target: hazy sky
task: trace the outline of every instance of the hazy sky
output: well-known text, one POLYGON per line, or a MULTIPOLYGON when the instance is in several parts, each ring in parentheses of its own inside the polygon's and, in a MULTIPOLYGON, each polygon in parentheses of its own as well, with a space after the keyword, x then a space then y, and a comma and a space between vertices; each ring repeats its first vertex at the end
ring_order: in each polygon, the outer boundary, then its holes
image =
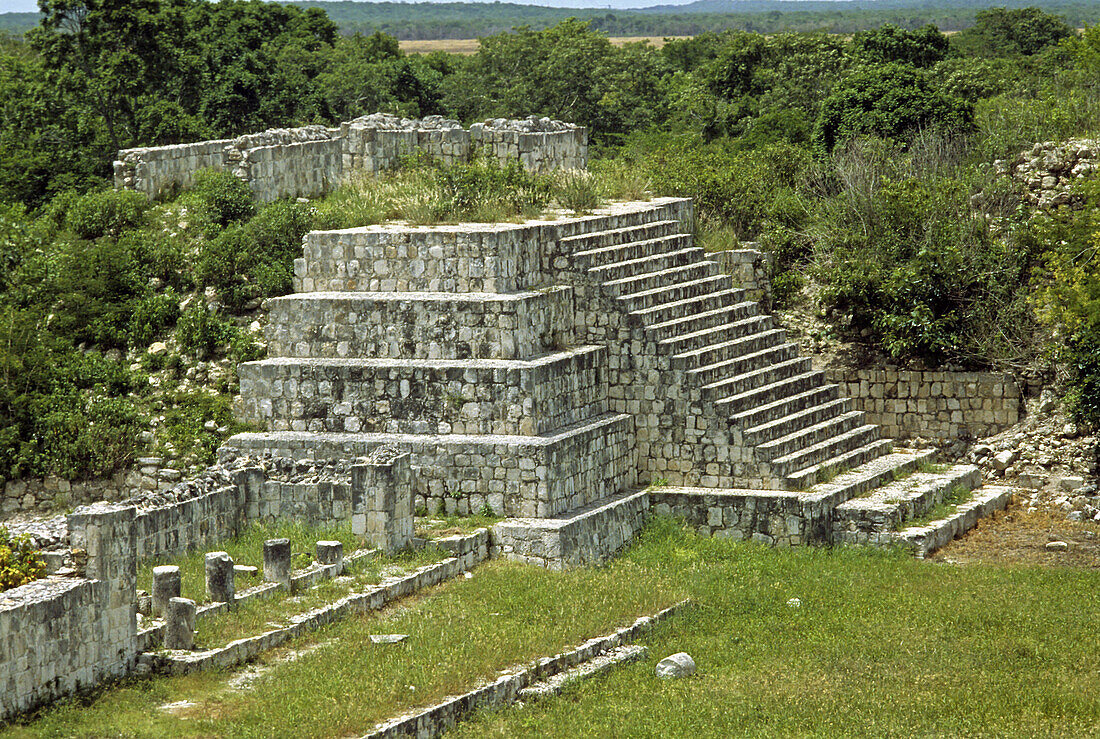
MULTIPOLYGON (((616 9, 646 7, 659 4, 683 4, 692 0, 505 0, 511 2, 558 7, 583 7, 587 8, 596 7, 612 7, 616 9)), ((37 0, 0 0, 0 12, 33 12, 38 10, 37 0)))

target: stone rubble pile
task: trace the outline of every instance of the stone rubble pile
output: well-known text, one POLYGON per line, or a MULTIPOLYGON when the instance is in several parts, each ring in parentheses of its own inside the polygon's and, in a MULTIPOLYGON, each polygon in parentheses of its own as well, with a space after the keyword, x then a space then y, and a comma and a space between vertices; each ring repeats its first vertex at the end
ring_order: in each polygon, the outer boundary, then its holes
POLYGON ((1063 142, 1038 142, 1030 149, 1020 153, 1013 161, 1000 160, 994 161, 994 169, 999 174, 1007 174, 1027 188, 1027 198, 1031 203, 1040 207, 1048 207, 1067 204, 1072 201, 1071 188, 1078 181, 1100 169, 1100 140, 1090 139, 1073 139, 1063 142))
POLYGON ((445 118, 438 115, 433 115, 420 119, 410 119, 386 113, 376 113, 356 118, 348 122, 348 126, 357 128, 381 130, 405 130, 409 131, 430 130, 445 130, 462 129, 462 125, 459 121, 445 118))
POLYGON ((487 119, 483 122, 471 125, 471 130, 477 128, 501 131, 511 131, 527 133, 539 133, 578 130, 579 126, 565 122, 553 120, 547 117, 529 116, 525 119, 515 120, 500 118, 487 119))

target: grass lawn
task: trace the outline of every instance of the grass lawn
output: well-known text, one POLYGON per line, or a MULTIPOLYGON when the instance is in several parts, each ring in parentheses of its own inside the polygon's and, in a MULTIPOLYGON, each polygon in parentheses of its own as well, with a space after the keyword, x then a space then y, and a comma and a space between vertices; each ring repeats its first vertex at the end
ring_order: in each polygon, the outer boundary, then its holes
POLYGON ((785 551, 698 537, 670 521, 656 519, 630 551, 607 567, 555 574, 498 560, 479 567, 471 580, 455 580, 400 608, 335 624, 296 644, 321 646, 291 662, 269 655, 270 668, 252 691, 231 690, 228 675, 214 674, 134 682, 109 690, 82 707, 70 701, 45 711, 26 725, 10 727, 1 736, 236 736, 321 737, 361 735, 380 720, 462 690, 512 664, 551 654, 690 595, 696 603, 646 637, 650 657, 540 703, 477 716, 447 736, 915 736, 1084 736, 1100 734, 1100 657, 1096 637, 1100 608, 1100 573, 1078 570, 944 565, 878 551, 807 549, 785 551), (695 678, 665 682, 652 677, 655 661, 677 650, 690 652, 700 668, 695 678), (410 633, 406 643, 370 646, 367 635, 382 632, 410 633), (162 704, 186 700, 196 703, 177 716, 159 709, 162 704), (802 599, 800 609, 786 605, 793 596, 802 599))

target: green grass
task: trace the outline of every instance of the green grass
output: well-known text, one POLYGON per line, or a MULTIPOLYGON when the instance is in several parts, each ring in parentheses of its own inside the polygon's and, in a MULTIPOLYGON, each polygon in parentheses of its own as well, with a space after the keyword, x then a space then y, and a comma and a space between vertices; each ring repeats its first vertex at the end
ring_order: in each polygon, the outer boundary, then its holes
POLYGON ((190 598, 201 604, 207 602, 205 590, 205 553, 212 551, 226 551, 237 565, 249 565, 258 567, 259 575, 255 580, 237 581, 237 591, 262 583, 263 545, 265 540, 275 538, 290 538, 293 566, 297 569, 308 566, 314 561, 315 548, 317 540, 334 540, 343 542, 346 556, 360 547, 360 541, 352 532, 350 527, 316 527, 297 522, 279 522, 270 524, 253 523, 236 537, 216 545, 211 545, 179 557, 157 558, 144 561, 137 571, 137 587, 151 592, 153 566, 171 564, 181 567, 181 597, 190 598))
POLYGON ((130 682, 105 692, 85 705, 71 700, 47 710, 29 724, 0 731, 2 737, 177 737, 323 737, 363 735, 376 723, 415 706, 424 705, 473 686, 478 680, 495 677, 502 669, 557 652, 681 600, 684 591, 668 574, 625 560, 606 567, 557 573, 497 560, 476 569, 471 579, 459 578, 382 615, 357 616, 326 627, 298 641, 295 646, 322 645, 294 662, 275 663, 257 690, 244 693, 227 689, 227 675, 216 673, 130 682), (163 712, 158 706, 186 699, 197 704, 183 719, 163 712), (398 645, 371 645, 368 636, 379 633, 407 633, 410 638, 398 645))
POLYGON ((956 512, 959 505, 973 498, 973 491, 963 486, 955 485, 944 495, 943 499, 923 515, 912 519, 904 524, 908 527, 922 526, 934 521, 950 517, 956 512))
POLYGON ((749 543, 699 537, 669 519, 655 519, 631 549, 607 567, 555 573, 495 560, 476 569, 472 579, 452 581, 404 608, 330 625, 296 646, 322 645, 294 662, 273 663, 256 691, 228 691, 225 676, 217 673, 130 683, 108 691, 83 706, 70 702, 45 711, 31 723, 0 732, 3 737, 137 736, 322 737, 362 735, 377 721, 463 690, 509 666, 559 651, 689 595, 695 603, 645 637, 649 656, 539 703, 476 716, 448 736, 654 737, 781 736, 1087 736, 1100 734, 1100 652, 1094 647, 1100 573, 1082 570, 950 566, 917 560, 898 553, 856 548, 775 550, 749 543), (653 677, 655 661, 678 650, 692 653, 700 670, 695 678, 664 682, 653 677), (408 641, 384 647, 368 644, 369 633, 410 633, 408 641), (184 719, 164 713, 157 706, 184 699, 196 702, 184 719), (785 605, 792 596, 802 599, 799 610, 785 605))
POLYGON ((572 737, 977 736, 997 737, 1096 736, 1100 731, 1099 653, 1094 647, 1100 573, 1068 569, 1050 570, 933 564, 895 553, 856 549, 767 550, 750 544, 701 539, 664 521, 652 527, 626 558, 679 579, 695 600, 694 608, 659 628, 648 640, 648 658, 576 687, 561 696, 518 709, 483 714, 448 737, 572 737), (664 682, 652 677, 656 661, 679 650, 693 654, 700 672, 691 679, 664 682), (790 596, 802 599, 799 610, 785 606, 790 596))

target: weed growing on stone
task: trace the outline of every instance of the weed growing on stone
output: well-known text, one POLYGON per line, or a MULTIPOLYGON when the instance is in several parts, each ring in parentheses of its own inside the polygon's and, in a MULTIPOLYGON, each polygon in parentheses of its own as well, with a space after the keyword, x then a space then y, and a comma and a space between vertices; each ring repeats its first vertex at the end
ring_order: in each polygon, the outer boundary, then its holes
POLYGON ((922 526, 934 521, 950 517, 956 512, 959 505, 973 498, 973 491, 959 485, 955 485, 946 493, 941 501, 922 516, 913 519, 905 525, 912 526, 922 526))

